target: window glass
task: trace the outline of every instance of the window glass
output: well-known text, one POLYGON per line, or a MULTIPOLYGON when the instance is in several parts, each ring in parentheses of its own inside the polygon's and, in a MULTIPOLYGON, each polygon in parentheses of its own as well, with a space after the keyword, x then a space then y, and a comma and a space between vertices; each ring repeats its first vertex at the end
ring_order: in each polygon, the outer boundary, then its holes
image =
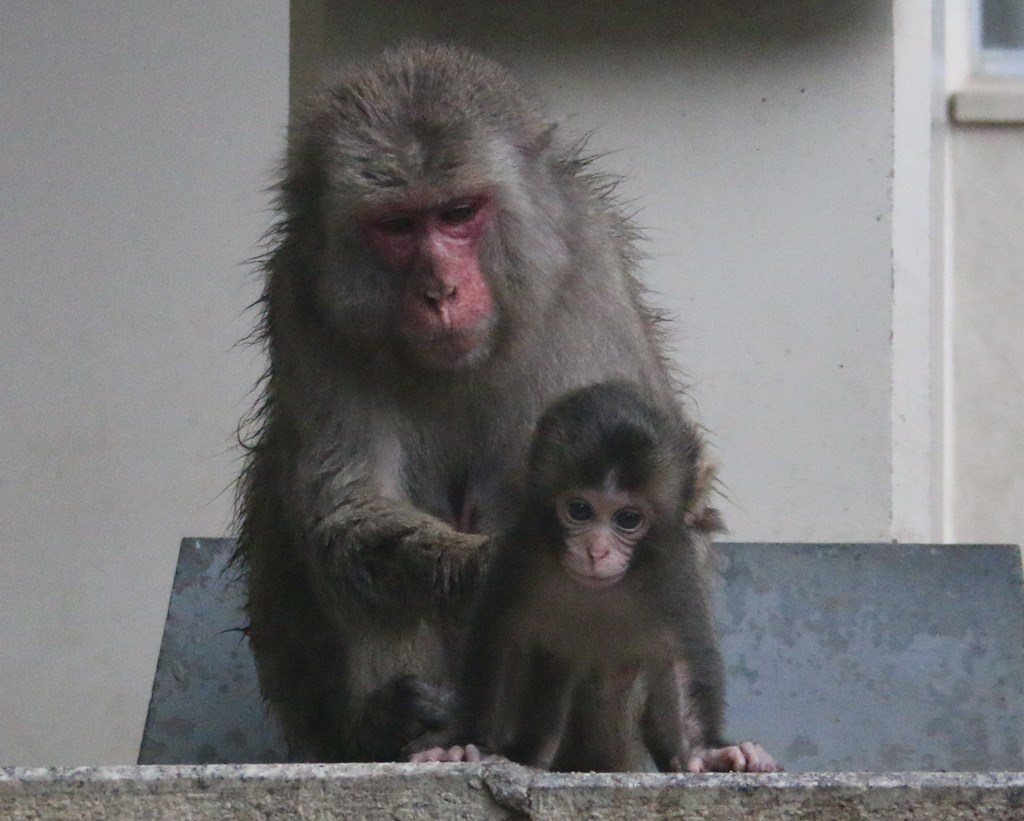
POLYGON ((1024 0, 980 0, 978 26, 979 62, 982 73, 992 75, 1011 75, 1024 76, 1024 0))

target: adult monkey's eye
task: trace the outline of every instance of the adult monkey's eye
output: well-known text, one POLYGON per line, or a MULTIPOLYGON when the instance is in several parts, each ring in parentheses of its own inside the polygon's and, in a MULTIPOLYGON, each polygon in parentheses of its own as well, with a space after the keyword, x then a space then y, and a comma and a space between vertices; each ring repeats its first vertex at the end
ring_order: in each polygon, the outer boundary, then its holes
POLYGON ((636 530, 643 524, 643 517, 641 513, 634 509, 623 509, 616 512, 612 518, 617 527, 626 532, 631 532, 636 530))
POLYGON ((590 520, 593 516, 593 510, 590 504, 582 500, 572 500, 567 503, 565 509, 569 519, 576 522, 585 522, 590 520))
POLYGON ((381 232, 392 235, 399 235, 411 233, 415 227, 415 222, 413 218, 409 216, 396 216, 380 219, 375 223, 375 227, 381 232))
POLYGON ((455 203, 441 211, 439 215, 441 220, 447 224, 455 225, 467 222, 473 218, 477 212, 478 208, 478 203, 471 201, 455 203))

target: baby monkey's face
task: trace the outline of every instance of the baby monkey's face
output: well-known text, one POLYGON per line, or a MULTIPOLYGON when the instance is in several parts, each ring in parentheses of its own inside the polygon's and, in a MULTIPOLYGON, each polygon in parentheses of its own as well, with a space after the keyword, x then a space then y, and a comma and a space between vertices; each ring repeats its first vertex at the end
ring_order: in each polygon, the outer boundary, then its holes
POLYGON ((564 549, 560 557, 563 567, 571 578, 583 587, 598 589, 614 585, 626 575, 637 545, 649 529, 652 518, 652 509, 641 495, 607 484, 600 488, 573 488, 559 495, 556 500, 557 515, 564 535, 564 549))

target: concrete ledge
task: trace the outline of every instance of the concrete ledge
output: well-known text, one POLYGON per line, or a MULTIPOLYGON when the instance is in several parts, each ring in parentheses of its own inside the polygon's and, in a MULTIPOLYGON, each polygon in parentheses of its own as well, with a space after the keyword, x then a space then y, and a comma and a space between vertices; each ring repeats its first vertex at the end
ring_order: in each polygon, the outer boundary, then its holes
POLYGON ((815 819, 1019 819, 1024 817, 1024 773, 818 773, 764 775, 550 774, 507 763, 415 765, 408 764, 136 766, 63 769, 0 769, 0 819, 137 819, 361 818, 368 819, 486 818, 589 819, 815 819))

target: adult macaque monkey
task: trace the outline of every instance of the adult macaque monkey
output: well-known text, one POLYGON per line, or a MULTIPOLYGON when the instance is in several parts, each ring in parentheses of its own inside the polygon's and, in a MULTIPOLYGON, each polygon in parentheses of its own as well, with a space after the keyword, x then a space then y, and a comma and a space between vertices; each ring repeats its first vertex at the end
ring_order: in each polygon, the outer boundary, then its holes
POLYGON ((530 455, 526 498, 512 528, 498 538, 471 622, 459 692, 460 714, 454 737, 464 743, 418 753, 413 760, 479 760, 481 748, 529 765, 559 770, 625 771, 648 768, 652 761, 660 771, 777 771, 776 762, 757 744, 726 745, 721 738, 724 686, 722 664, 713 633, 705 580, 708 524, 717 521, 706 500, 711 476, 695 426, 646 403, 641 392, 624 383, 604 383, 572 393, 542 416, 530 455))
POLYGON ((674 408, 674 387, 663 361, 656 316, 641 300, 632 228, 616 206, 607 180, 590 172, 577 144, 565 140, 501 66, 461 49, 410 44, 350 71, 312 100, 296 120, 278 193, 279 217, 266 258, 261 333, 270 363, 239 490, 240 528, 236 562, 247 578, 249 630, 263 692, 282 723, 293 757, 311 761, 400 759, 407 744, 448 722, 451 679, 458 669, 462 627, 488 536, 504 526, 536 420, 551 402, 570 388, 610 378, 633 378, 650 403, 674 408))

